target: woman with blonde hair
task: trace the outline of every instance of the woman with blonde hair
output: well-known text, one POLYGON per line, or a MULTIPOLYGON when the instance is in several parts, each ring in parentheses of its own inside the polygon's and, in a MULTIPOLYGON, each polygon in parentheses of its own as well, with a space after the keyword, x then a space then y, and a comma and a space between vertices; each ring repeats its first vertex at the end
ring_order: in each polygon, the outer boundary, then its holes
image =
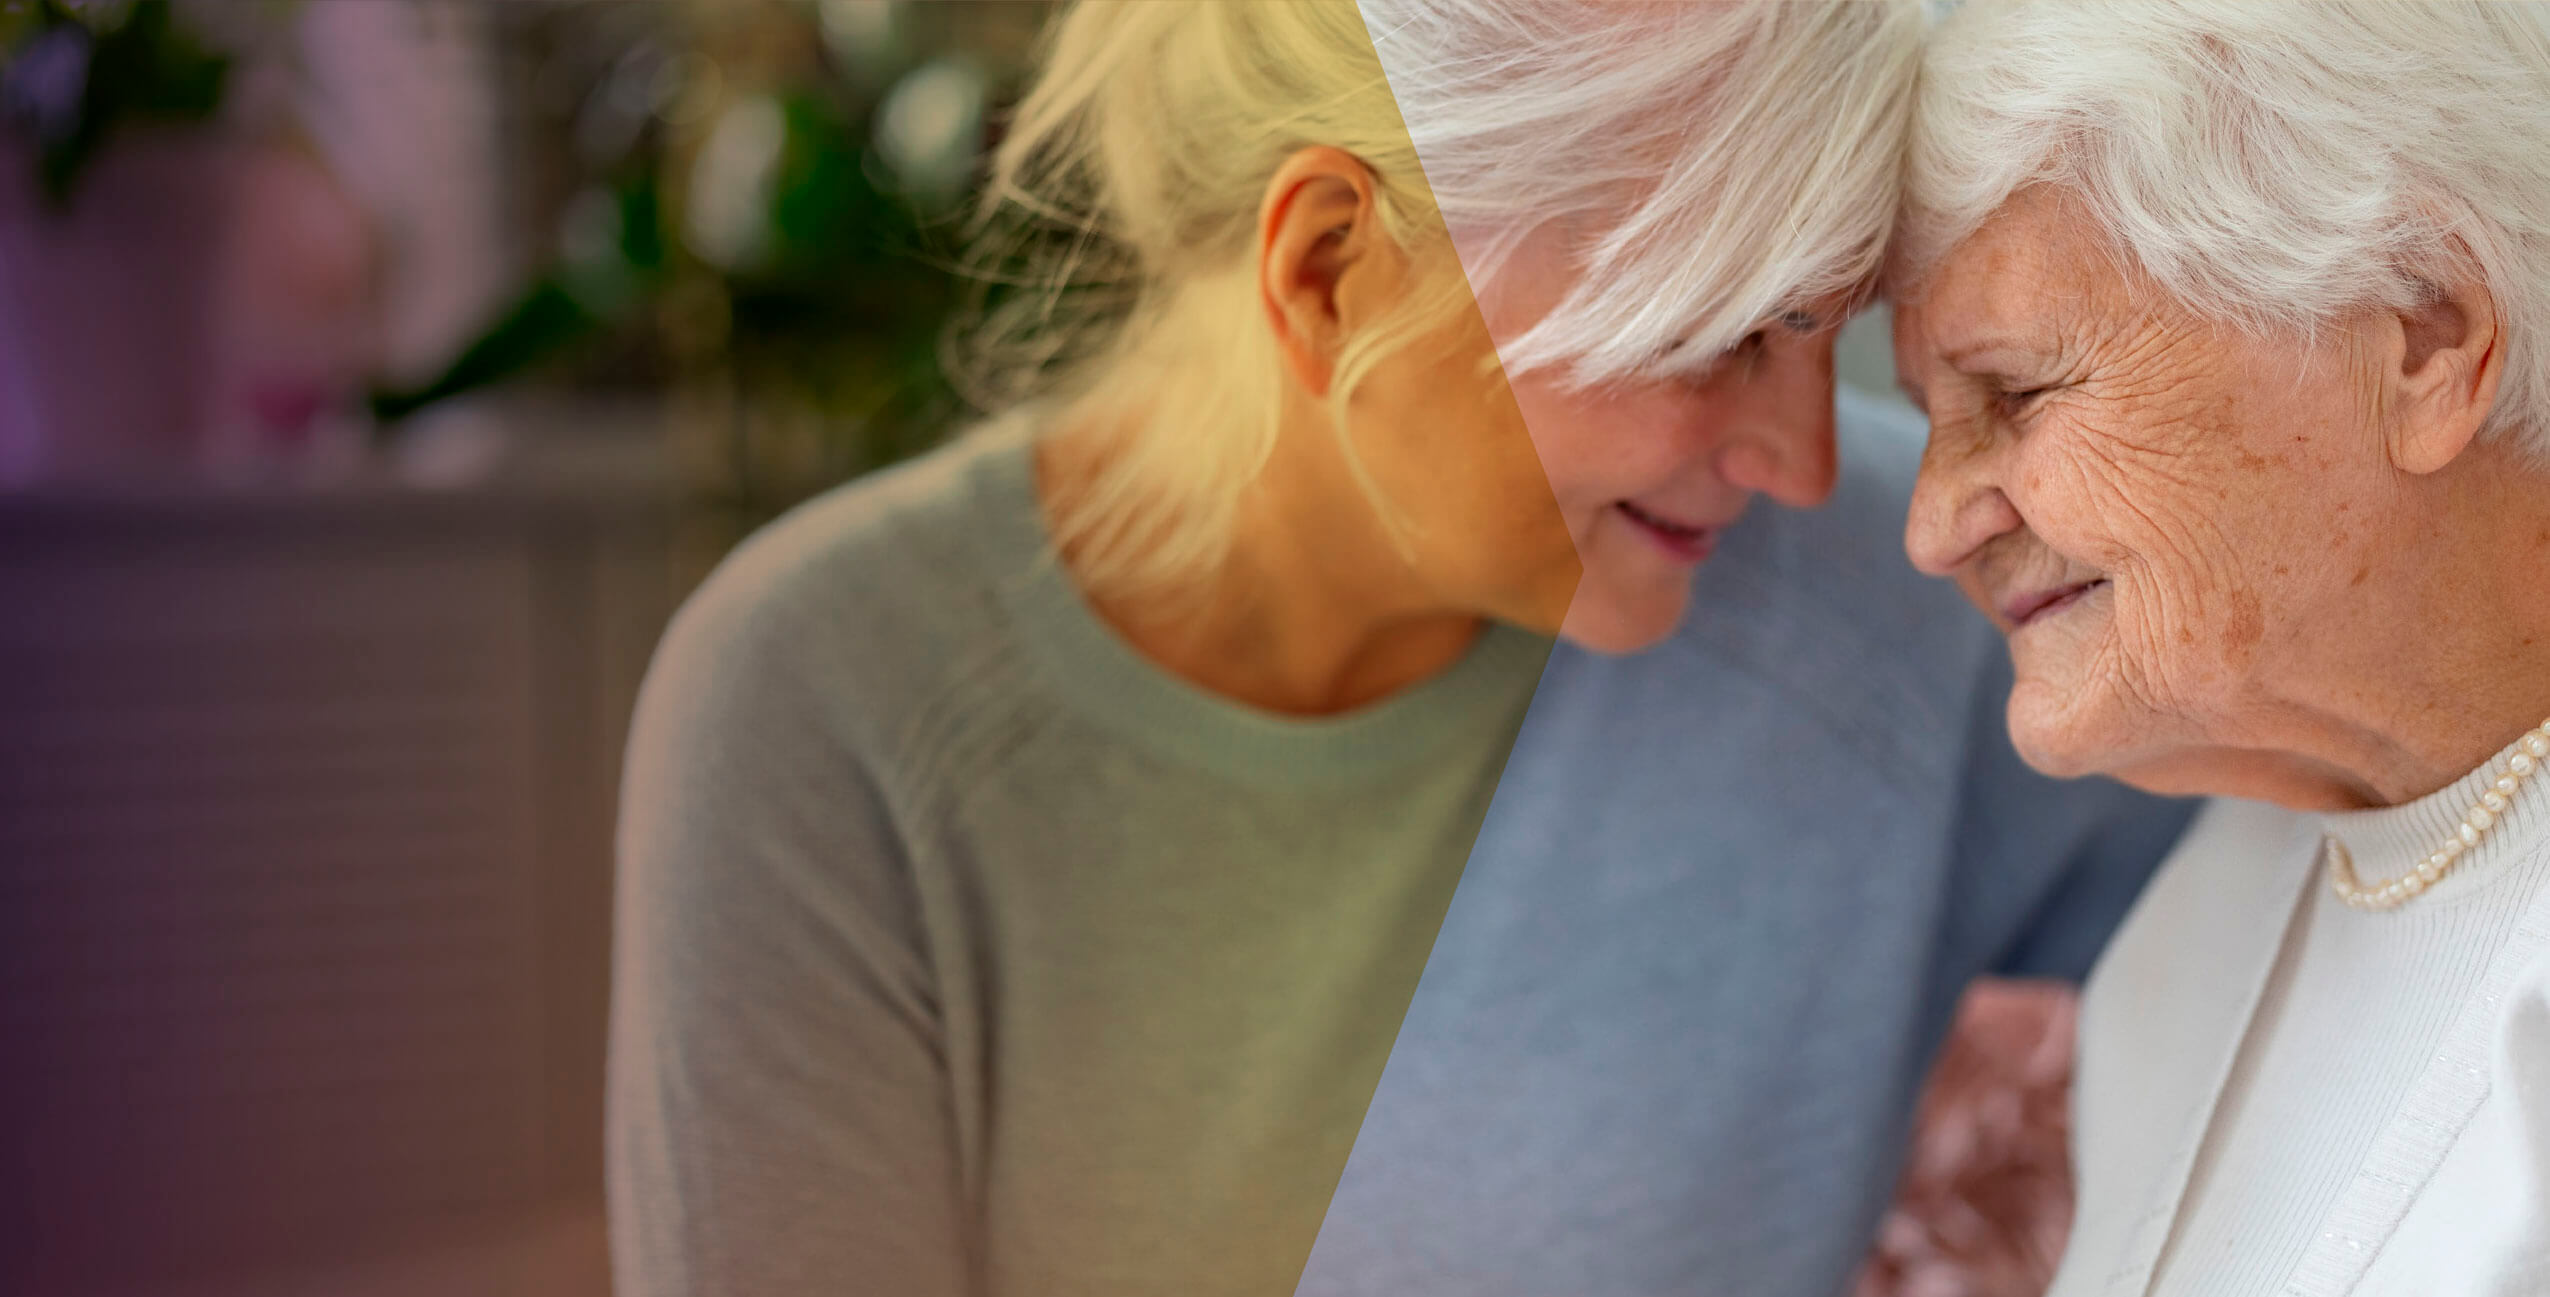
POLYGON ((1830 341, 1881 259, 1920 19, 1903 4, 1371 3, 1081 4, 1064 11, 991 175, 990 256, 1029 290, 987 322, 997 413, 939 454, 817 501, 745 546, 683 610, 645 686, 626 775, 609 1145, 617 1267, 627 1297, 872 1291, 907 1297, 1305 1291, 1834 1292, 1867 1243, 1917 1076, 1963 980, 1984 968, 2078 964, 2177 822, 2103 790, 2057 791, 2016 769, 1973 704, 1992 672, 1983 630, 1886 560, 1913 436, 1851 416, 1867 461, 1831 521, 1736 520, 1750 494, 1811 507, 1837 492, 1830 341), (1705 559, 1716 612, 1675 636, 1705 559))

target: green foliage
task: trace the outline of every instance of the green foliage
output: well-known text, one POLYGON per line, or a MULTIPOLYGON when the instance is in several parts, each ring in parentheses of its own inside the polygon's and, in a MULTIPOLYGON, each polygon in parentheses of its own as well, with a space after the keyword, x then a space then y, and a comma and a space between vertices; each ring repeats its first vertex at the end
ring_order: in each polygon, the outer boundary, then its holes
MULTIPOLYGON (((374 412, 390 421, 485 384, 541 371, 572 381, 651 353, 671 359, 671 381, 698 376, 735 393, 735 507, 761 515, 824 483, 925 449, 961 406, 940 364, 940 344, 974 287, 954 271, 957 238, 944 198, 906 184, 877 140, 885 108, 899 84, 951 43, 942 29, 856 70, 816 60, 772 84, 751 72, 711 75, 706 84, 728 86, 723 112, 745 111, 754 145, 709 164, 723 116, 684 118, 703 137, 699 157, 669 146, 663 119, 634 134, 624 155, 580 158, 589 174, 564 186, 613 192, 617 226, 609 240, 593 236, 594 203, 579 198, 557 264, 525 285, 518 300, 447 371, 415 390, 375 395, 374 412), (783 422, 812 415, 825 441, 810 461, 792 449, 781 466, 753 467, 759 410, 783 422)), ((552 33, 583 52, 581 67, 627 67, 637 46, 688 53, 685 33, 617 26, 595 42, 599 24, 552 33)), ((993 12, 912 7, 905 16, 963 35, 961 19, 993 12)), ((994 55, 986 92, 1000 94, 1020 65, 994 55)), ((791 37, 777 27, 788 10, 774 7, 770 35, 781 44, 815 41, 811 22, 791 37)), ((1013 6, 1001 16, 1012 33, 1029 29, 1035 11, 1013 6)), ((612 85, 605 76, 584 95, 607 108, 612 85)), ((955 130, 959 153, 973 156, 985 142, 955 130)))
POLYGON ((580 297, 556 276, 540 278, 499 320, 466 349, 434 380, 414 391, 382 391, 371 396, 370 405, 376 419, 388 424, 451 396, 514 377, 543 358, 590 333, 603 322, 580 297))

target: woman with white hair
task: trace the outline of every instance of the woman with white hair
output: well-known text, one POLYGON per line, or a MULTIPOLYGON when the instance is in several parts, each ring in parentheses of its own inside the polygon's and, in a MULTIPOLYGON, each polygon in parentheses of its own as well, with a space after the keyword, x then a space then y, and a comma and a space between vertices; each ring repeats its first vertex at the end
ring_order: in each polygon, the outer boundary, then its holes
POLYGON ((1918 565, 1955 578, 2006 629, 2017 676, 2007 718, 2020 751, 2049 773, 2107 772, 2149 789, 2216 795, 2097 968, 2084 1005, 2075 1119, 2078 1219, 2057 1294, 2536 1294, 2550 1291, 2550 778, 2550 301, 2550 13, 2535 5, 2468 3, 2132 3, 1968 4, 1929 48, 1912 147, 1897 321, 1898 368, 1933 420, 1907 538, 1918 565))
POLYGON ((677 618, 644 689, 626 773, 610 1103, 610 1190, 622 1296, 1527 1292, 1832 1294, 1867 1247, 1921 1069, 1968 977, 2084 963, 2178 822, 2114 791, 2063 789, 2021 771, 1973 700, 1993 694, 1988 633, 1891 553, 1913 445, 1852 416, 1862 465, 1831 514, 1735 518, 1753 493, 1805 507, 1836 493, 1831 336, 1880 265, 1921 23, 1904 4, 1603 5, 1377 0, 1371 3, 1083 4, 1066 10, 993 164, 988 264, 1026 288, 987 321, 998 413, 943 451, 804 508, 739 551, 677 618), (1615 664, 1576 652, 1640 650, 1674 635, 1705 559, 1714 611, 1662 652, 1615 664), (1851 815, 1816 812, 1837 784, 1855 790, 1851 815))

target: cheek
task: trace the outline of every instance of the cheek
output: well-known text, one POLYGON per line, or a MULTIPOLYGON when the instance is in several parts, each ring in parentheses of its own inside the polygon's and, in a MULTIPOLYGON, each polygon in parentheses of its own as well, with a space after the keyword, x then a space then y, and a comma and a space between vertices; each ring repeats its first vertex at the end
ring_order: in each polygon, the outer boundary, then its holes
POLYGON ((1498 534, 1481 538, 1485 543, 1502 548, 1521 546, 1546 548, 1571 511, 1568 483, 1563 473, 1583 458, 1581 429, 1552 418, 1534 419, 1521 393, 1494 382, 1476 416, 1466 462, 1435 466, 1443 479, 1467 482, 1463 495, 1475 520, 1499 519, 1498 534))
POLYGON ((2023 466, 2019 485, 2038 535, 2066 557, 2098 569, 2111 583, 2104 617, 2085 643, 2070 645, 2075 666, 2100 677, 2080 683, 2128 696, 2142 707, 2169 713, 2202 714, 2257 668, 2272 613, 2267 597, 2293 569, 2287 539, 2262 523, 2256 491, 2272 485, 2237 465, 2227 444, 2214 453, 2160 454, 2080 438, 2023 466))
POLYGON ((1467 609, 1551 629, 1577 577, 1576 550, 1540 450, 1515 397, 1493 372, 1456 358, 1427 369, 1399 387, 1390 411, 1374 420, 1375 438, 1366 463, 1409 532, 1416 575, 1437 594, 1467 609))
POLYGON ((1514 417, 1543 469, 1547 487, 1562 508, 1572 514, 1581 508, 1596 478, 1604 452, 1599 401, 1589 395, 1558 390, 1545 381, 1529 378, 1514 385, 1514 417))
POLYGON ((1491 525, 1513 526, 1517 513, 1548 513, 1551 491, 1541 456, 1519 410, 1517 398, 1487 361, 1493 354, 1467 341, 1422 365, 1378 372, 1357 395, 1357 442, 1366 468, 1399 508, 1428 531, 1478 531, 1491 525))
POLYGON ((1685 470, 1694 456, 1692 429, 1701 425, 1688 400, 1659 384, 1626 391, 1571 392, 1533 377, 1515 384, 1516 407, 1547 476, 1549 488, 1573 523, 1580 527, 1616 501, 1655 490, 1685 470))

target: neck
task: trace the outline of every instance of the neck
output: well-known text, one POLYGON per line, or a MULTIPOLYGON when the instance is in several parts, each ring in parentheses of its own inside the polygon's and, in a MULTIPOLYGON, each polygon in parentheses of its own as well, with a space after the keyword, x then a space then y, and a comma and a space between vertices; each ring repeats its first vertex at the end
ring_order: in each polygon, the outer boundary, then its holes
MULTIPOLYGON (((1481 617, 1428 598, 1367 503, 1317 452, 1335 444, 1322 430, 1288 422, 1265 469, 1249 491, 1224 562, 1197 587, 1147 599, 1091 593, 1093 608, 1152 663, 1211 693, 1271 711, 1302 716, 1332 715, 1371 704, 1445 673, 1464 656, 1485 627, 1481 617)), ((1105 452, 1103 435, 1067 435, 1048 440, 1038 451, 1038 490, 1050 510, 1105 452)))
POLYGON ((2550 715, 2550 546, 2550 476, 2507 449, 2474 448, 2451 468, 2411 483, 2401 504, 2408 524, 2389 529, 2381 551, 2360 556, 2358 580, 2306 620, 2301 654, 2315 666, 2279 674, 2260 709, 2272 739, 2252 747, 2280 752, 2273 769, 2254 769, 2240 792, 2303 809, 2351 809, 2409 802, 2453 783, 2550 715))

